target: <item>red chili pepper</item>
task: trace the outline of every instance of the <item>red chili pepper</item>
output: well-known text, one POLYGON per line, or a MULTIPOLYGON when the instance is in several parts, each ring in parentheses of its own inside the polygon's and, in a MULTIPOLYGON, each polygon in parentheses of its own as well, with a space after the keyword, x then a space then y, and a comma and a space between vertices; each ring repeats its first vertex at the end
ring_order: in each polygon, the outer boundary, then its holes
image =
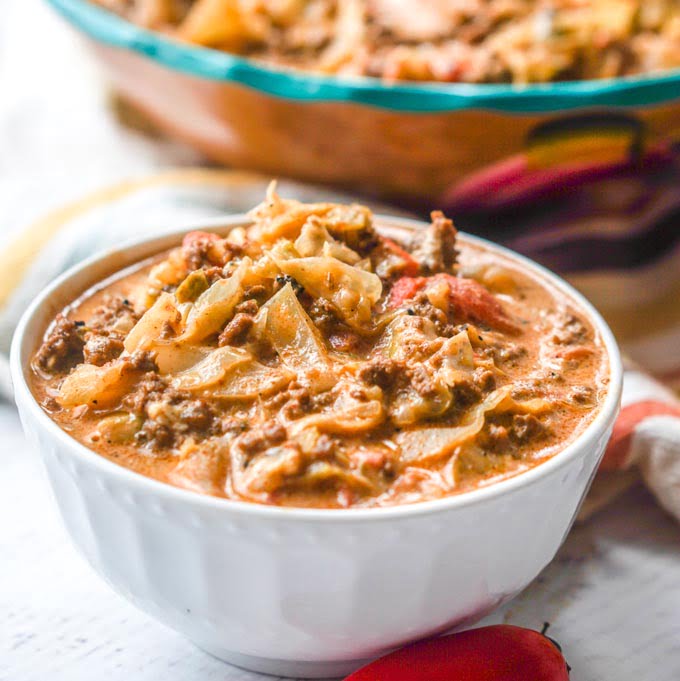
POLYGON ((472 279, 456 277, 448 274, 438 274, 431 277, 403 277, 396 281, 390 292, 389 307, 393 309, 399 307, 412 298, 425 287, 431 281, 443 280, 447 283, 450 293, 450 302, 455 318, 459 320, 480 323, 496 328, 509 333, 517 333, 519 329, 515 323, 509 318, 502 305, 484 286, 472 279))
POLYGON ((510 625, 496 625, 466 631, 451 635, 427 640, 413 644, 380 658, 347 677, 345 681, 569 681, 569 668, 557 644, 540 632, 510 625))
POLYGON ((413 277, 417 276, 420 270, 420 266, 417 260, 415 260, 411 254, 391 239, 383 237, 383 244, 394 254, 406 263, 402 271, 405 276, 409 277, 413 277))

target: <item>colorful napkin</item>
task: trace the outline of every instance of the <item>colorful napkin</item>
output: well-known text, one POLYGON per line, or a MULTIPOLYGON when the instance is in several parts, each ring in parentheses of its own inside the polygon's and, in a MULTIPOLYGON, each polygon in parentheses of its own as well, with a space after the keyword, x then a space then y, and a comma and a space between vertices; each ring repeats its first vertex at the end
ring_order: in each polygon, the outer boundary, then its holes
MULTIPOLYGON (((622 411, 599 474, 581 513, 589 516, 642 477, 664 507, 680 520, 680 400, 652 374, 671 381, 680 378, 680 239, 667 238, 657 250, 652 243, 639 254, 641 236, 640 215, 646 216, 652 239, 658 222, 663 226, 675 210, 675 234, 680 237, 680 191, 663 183, 656 187, 629 181, 627 186, 599 186, 597 212, 576 214, 558 201, 552 201, 549 215, 512 208, 523 228, 504 222, 465 216, 463 226, 502 242, 561 270, 608 318, 624 349, 636 358, 638 365, 627 360, 622 411), (588 251, 588 243, 592 246, 587 268, 577 254, 588 251), (504 225, 494 230, 481 225, 504 225)), ((158 234, 182 225, 225 214, 244 212, 260 201, 270 178, 254 174, 222 170, 191 169, 168 172, 110 187, 51 214, 22 231, 18 239, 0 252, 0 395, 11 399, 11 386, 6 360, 14 327, 26 306, 47 283, 67 268, 95 252, 125 240, 158 234)), ((307 201, 324 200, 349 201, 353 199, 330 190, 282 180, 279 184, 280 193, 307 201)), ((376 212, 397 213, 401 211, 367 201, 376 212)))

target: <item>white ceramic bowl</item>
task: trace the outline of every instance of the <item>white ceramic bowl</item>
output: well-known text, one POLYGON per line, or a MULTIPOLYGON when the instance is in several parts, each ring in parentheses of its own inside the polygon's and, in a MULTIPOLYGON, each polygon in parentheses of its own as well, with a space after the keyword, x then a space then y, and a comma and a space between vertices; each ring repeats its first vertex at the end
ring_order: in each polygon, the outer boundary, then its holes
MULTIPOLYGON (((34 301, 21 320, 13 342, 11 364, 16 400, 26 433, 41 452, 61 515, 72 539, 90 564, 119 594, 214 655, 245 668, 281 675, 339 677, 365 660, 411 640, 478 619, 525 588, 550 561, 565 538, 602 455, 618 411, 623 373, 616 343, 602 318, 579 294, 561 280, 527 260, 487 243, 489 249, 500 251, 551 282, 584 311, 603 338, 611 366, 609 390, 599 414, 579 438, 552 459, 520 475, 485 488, 440 500, 384 509, 330 510, 276 508, 203 496, 148 479, 106 460, 66 434, 44 413, 28 389, 29 360, 52 317, 89 286, 117 270, 171 246, 192 226, 167 236, 130 245, 87 260, 58 279, 34 301)), ((241 215, 199 226, 223 233, 247 220, 241 215)), ((379 221, 393 231, 412 228, 408 221, 383 218, 379 221)))

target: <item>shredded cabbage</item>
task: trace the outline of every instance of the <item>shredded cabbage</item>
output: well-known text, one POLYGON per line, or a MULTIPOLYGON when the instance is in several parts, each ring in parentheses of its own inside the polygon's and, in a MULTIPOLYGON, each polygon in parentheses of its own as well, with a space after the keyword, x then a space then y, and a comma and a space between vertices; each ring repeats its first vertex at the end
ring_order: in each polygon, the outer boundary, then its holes
POLYGON ((360 433, 376 428, 384 421, 385 413, 381 399, 376 399, 381 393, 380 388, 373 387, 373 394, 366 396, 375 398, 364 401, 351 396, 351 383, 341 383, 336 387, 337 396, 332 405, 326 410, 319 413, 314 413, 288 423, 290 434, 295 435, 309 428, 315 428, 322 432, 335 433, 349 435, 360 433))
POLYGON ((188 302, 194 302, 205 291, 209 288, 209 284, 206 273, 201 269, 192 272, 187 276, 177 288, 175 292, 175 297, 180 304, 188 302))
POLYGON ((382 293, 382 282, 376 274, 351 266, 332 257, 321 256, 317 257, 281 259, 276 263, 284 273, 290 275, 304 287, 312 296, 330 301, 349 325, 360 331, 370 325, 372 308, 380 298, 382 293))
POLYGON ((299 255, 303 257, 322 256, 332 257, 350 265, 355 265, 361 261, 361 257, 356 252, 332 237, 324 226, 317 220, 310 219, 303 227, 300 235, 295 242, 294 246, 299 255))
POLYGON ((238 365, 234 370, 230 372, 225 382, 215 387, 211 394, 217 398, 236 400, 253 400, 259 397, 265 397, 284 388, 296 375, 284 367, 271 367, 265 366, 254 360, 245 363, 238 365))
POLYGON ((402 457, 407 463, 421 463, 440 458, 450 453, 456 447, 467 441, 481 431, 484 426, 486 413, 492 411, 508 398, 511 389, 507 386, 490 393, 485 400, 471 410, 465 423, 455 427, 428 427, 415 429, 398 433, 396 437, 397 444, 401 447, 402 457))
POLYGON ((433 377, 432 382, 433 392, 426 397, 422 396, 414 389, 410 387, 395 396, 389 408, 390 416, 393 423, 398 426, 405 426, 412 425, 426 418, 432 418, 442 415, 450 406, 452 397, 451 393, 443 382, 433 377))
POLYGON ((319 332, 300 304, 290 284, 287 284, 261 308, 260 313, 265 318, 264 325, 265 336, 277 353, 285 366, 296 373, 298 380, 320 391, 331 387, 335 382, 331 363, 319 332))
POLYGON ((310 464, 297 482, 296 486, 303 487, 315 487, 319 488, 329 483, 339 484, 340 483, 364 493, 371 493, 375 492, 376 488, 375 484, 365 476, 355 471, 350 471, 339 466, 325 461, 315 461, 310 464))
POLYGON ((310 216, 324 216, 333 208, 333 204, 325 203, 305 204, 293 199, 283 199, 276 193, 276 183, 272 182, 268 187, 266 199, 249 213, 257 225, 257 238, 266 243, 273 243, 282 238, 297 238, 302 227, 310 216))
POLYGON ((284 445, 271 447, 264 453, 251 458, 241 448, 237 439, 230 451, 231 470, 230 483, 234 490, 243 497, 257 501, 267 501, 268 495, 285 485, 287 481, 294 478, 302 471, 304 464, 304 456, 298 448, 284 445))
POLYGON ((155 302, 145 313, 125 338, 124 345, 126 351, 131 354, 138 350, 148 350, 154 342, 159 339, 168 325, 173 331, 181 321, 181 316, 177 308, 174 297, 170 294, 163 292, 155 302))
POLYGON ((455 386, 462 378, 466 378, 475 370, 474 354, 473 349, 466 331, 461 331, 456 335, 445 340, 442 346, 426 363, 427 367, 431 367, 439 379, 449 386, 455 386))
POLYGON ((237 0, 200 0, 192 5, 179 30, 179 36, 184 40, 202 45, 219 46, 226 49, 237 50, 241 49, 243 45, 253 41, 260 41, 265 38, 268 27, 268 23, 263 15, 247 10, 244 3, 237 0))
POLYGON ((174 484, 204 494, 219 495, 224 489, 224 480, 226 476, 227 466, 228 446, 222 439, 216 440, 205 440, 197 444, 190 438, 182 444, 179 456, 180 460, 174 468, 168 474, 169 481, 174 484))
POLYGON ((190 368, 199 362, 210 352, 210 348, 182 343, 175 340, 170 340, 166 341, 159 341, 153 342, 150 346, 150 350, 153 354, 155 363, 161 375, 178 373, 190 368))
POLYGON ((509 412, 534 414, 541 414, 553 409, 554 404, 546 399, 538 397, 527 400, 515 400, 510 394, 496 407, 495 411, 499 413, 509 412))
POLYGON ((96 433, 108 443, 120 444, 131 441, 142 425, 142 419, 138 416, 129 412, 121 411, 102 418, 98 423, 96 433))
POLYGON ((86 405, 99 409, 112 406, 118 402, 126 393, 130 387, 134 378, 133 372, 127 371, 125 365, 117 360, 100 367, 90 364, 80 364, 65 378, 61 385, 57 400, 62 407, 70 407, 86 405))
POLYGON ((434 324, 428 318, 417 317, 402 313, 397 315, 387 326, 381 344, 386 344, 388 356, 396 360, 413 361, 412 347, 425 347, 428 341, 438 338, 434 324))
POLYGON ((199 296, 188 315, 185 329, 181 337, 184 342, 198 342, 215 333, 219 332, 232 316, 235 307, 240 301, 243 295, 242 281, 251 263, 250 258, 244 258, 229 278, 218 280, 199 296))
POLYGON ((220 381, 229 372, 239 365, 250 361, 252 357, 250 353, 240 348, 225 346, 214 350, 193 366, 175 375, 172 379, 173 388, 187 390, 197 390, 206 388, 220 381))

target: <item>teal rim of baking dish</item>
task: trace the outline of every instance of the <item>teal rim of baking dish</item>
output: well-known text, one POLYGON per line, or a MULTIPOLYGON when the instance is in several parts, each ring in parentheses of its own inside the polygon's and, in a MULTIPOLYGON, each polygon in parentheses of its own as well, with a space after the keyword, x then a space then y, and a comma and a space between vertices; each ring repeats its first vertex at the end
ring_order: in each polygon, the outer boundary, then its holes
POLYGON ((155 32, 141 28, 86 0, 47 0, 66 20, 93 39, 107 45, 136 52, 170 68, 191 75, 211 80, 237 83, 276 97, 304 102, 337 102, 361 104, 395 111, 429 113, 482 109, 515 114, 562 111, 598 107, 636 107, 653 105, 680 99, 680 68, 663 72, 657 75, 626 77, 606 80, 570 81, 526 85, 445 83, 409 84, 402 82, 386 84, 374 78, 329 76, 298 70, 273 67, 257 61, 215 50, 178 42, 155 32))

